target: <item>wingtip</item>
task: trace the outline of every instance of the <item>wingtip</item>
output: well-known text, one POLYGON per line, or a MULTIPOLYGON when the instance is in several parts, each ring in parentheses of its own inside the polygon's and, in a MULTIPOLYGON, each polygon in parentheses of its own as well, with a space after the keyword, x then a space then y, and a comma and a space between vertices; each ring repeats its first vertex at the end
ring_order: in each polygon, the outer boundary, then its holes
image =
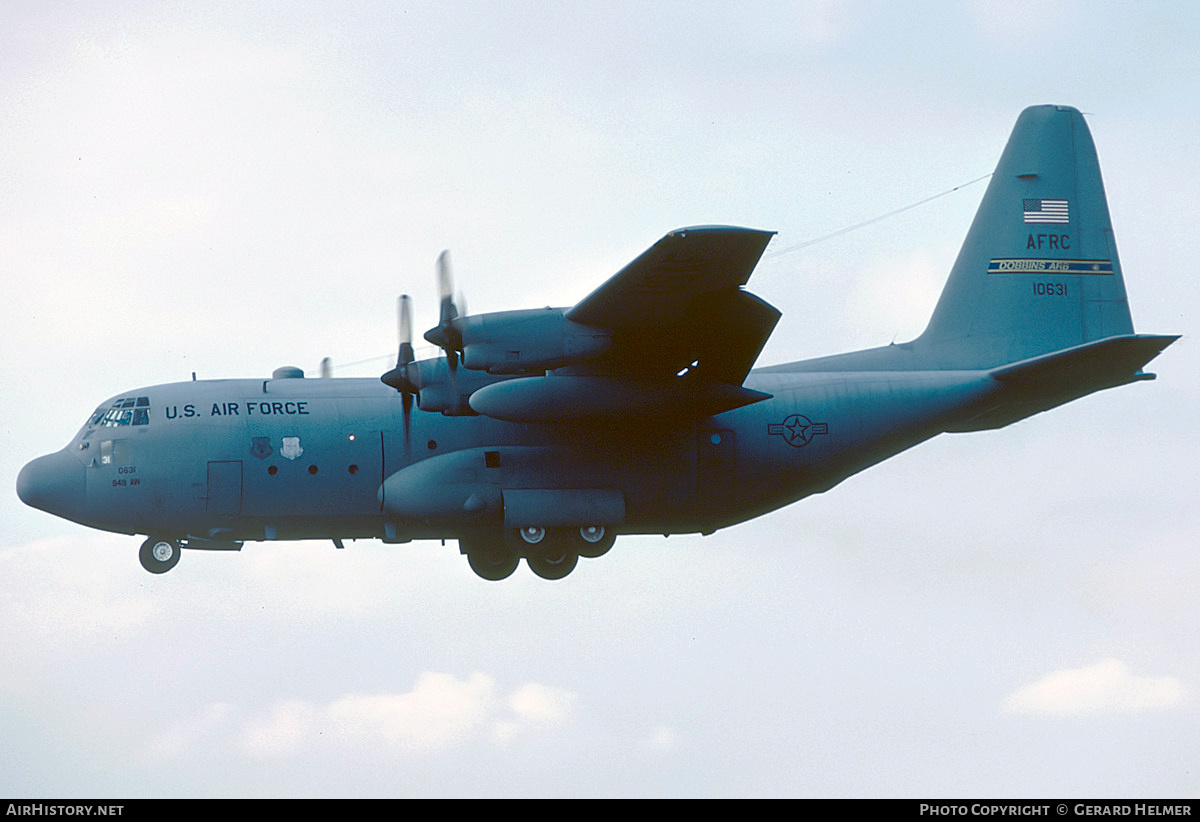
POLYGON ((679 236, 683 237, 695 233, 741 233, 774 236, 778 232, 737 226, 712 224, 683 227, 669 232, 666 236, 671 237, 679 236))

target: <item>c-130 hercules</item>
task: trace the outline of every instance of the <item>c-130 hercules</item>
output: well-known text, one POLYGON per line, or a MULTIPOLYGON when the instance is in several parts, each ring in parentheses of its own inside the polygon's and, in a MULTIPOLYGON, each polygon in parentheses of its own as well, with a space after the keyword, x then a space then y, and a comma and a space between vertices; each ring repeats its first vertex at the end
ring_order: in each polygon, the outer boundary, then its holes
POLYGON ((139 553, 146 570, 161 574, 177 564, 181 548, 239 549, 244 541, 378 538, 395 543, 419 539, 455 539, 477 575, 503 580, 524 560, 541 578, 562 579, 584 558, 605 554, 618 534, 711 533, 831 488, 843 479, 938 434, 996 429, 1096 391, 1154 377, 1141 369, 1178 337, 1134 334, 1094 144, 1081 113, 1070 107, 1036 106, 1021 113, 926 330, 912 342, 751 370, 781 313, 743 288, 774 233, 712 225, 671 232, 575 306, 460 316, 451 296, 444 257, 440 324, 425 335, 444 355, 416 362, 413 356, 407 298, 401 298, 402 342, 397 366, 380 379, 305 379, 298 369, 280 368, 268 379, 192 381, 130 390, 104 403, 65 449, 30 461, 19 474, 16 490, 25 503, 92 528, 148 536, 139 553))

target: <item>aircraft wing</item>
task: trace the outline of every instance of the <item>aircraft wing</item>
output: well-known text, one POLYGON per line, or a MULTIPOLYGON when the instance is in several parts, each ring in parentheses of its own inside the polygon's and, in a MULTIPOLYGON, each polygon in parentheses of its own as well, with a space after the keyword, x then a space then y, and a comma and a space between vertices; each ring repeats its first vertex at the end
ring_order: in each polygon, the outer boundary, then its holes
POLYGON ((580 370, 651 381, 685 374, 692 381, 740 386, 780 317, 779 311, 743 289, 774 232, 734 227, 709 226, 681 229, 669 233, 566 313, 567 320, 612 331, 612 349, 580 370))
POLYGON ((447 368, 445 380, 416 362, 420 408, 458 414, 468 405, 471 412, 513 422, 571 422, 594 420, 706 417, 766 399, 771 395, 744 387, 743 382, 781 316, 779 311, 743 289, 772 236, 772 232, 716 226, 682 229, 670 233, 572 308, 501 312, 454 319, 451 327, 459 336, 464 366, 484 379, 465 393, 447 368), (435 393, 448 389, 454 401, 437 403, 435 393))
POLYGON ((567 312, 567 318, 577 323, 614 329, 661 325, 682 317, 697 296, 744 286, 774 233, 751 229, 720 226, 705 226, 680 229, 669 233, 567 312))

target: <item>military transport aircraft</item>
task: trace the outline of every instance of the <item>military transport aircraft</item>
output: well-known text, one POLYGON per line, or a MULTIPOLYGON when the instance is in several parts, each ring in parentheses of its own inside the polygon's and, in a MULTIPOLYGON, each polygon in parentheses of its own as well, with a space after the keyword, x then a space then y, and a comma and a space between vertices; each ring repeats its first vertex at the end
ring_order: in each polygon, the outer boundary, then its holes
POLYGON ((451 295, 448 262, 442 257, 440 321, 424 337, 443 351, 433 359, 414 359, 408 299, 400 298, 401 342, 397 367, 376 379, 306 379, 298 368, 279 368, 269 378, 193 381, 130 390, 102 403, 67 447, 26 464, 17 480, 18 495, 29 505, 94 528, 147 536, 139 555, 146 570, 161 574, 177 564, 181 549, 239 549, 245 541, 378 538, 390 542, 455 538, 474 572, 490 581, 509 577, 523 557, 535 575, 562 579, 584 558, 604 555, 618 534, 710 533, 831 488, 843 479, 938 434, 995 429, 1096 391, 1154 377, 1141 369, 1177 337, 1134 334, 1095 149, 1083 115, 1068 106, 1037 106, 1021 113, 926 330, 912 342, 751 370, 781 313, 743 288, 774 233, 709 225, 672 231, 574 307, 463 315, 451 295))

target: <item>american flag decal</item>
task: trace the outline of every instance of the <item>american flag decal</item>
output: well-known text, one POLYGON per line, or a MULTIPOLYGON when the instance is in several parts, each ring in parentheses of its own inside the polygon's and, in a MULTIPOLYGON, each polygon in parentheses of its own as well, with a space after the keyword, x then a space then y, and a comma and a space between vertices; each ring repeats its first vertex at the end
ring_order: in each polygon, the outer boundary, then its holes
POLYGON ((1069 208, 1067 199, 1029 198, 1023 200, 1023 223, 1028 224, 1069 224, 1069 208))

